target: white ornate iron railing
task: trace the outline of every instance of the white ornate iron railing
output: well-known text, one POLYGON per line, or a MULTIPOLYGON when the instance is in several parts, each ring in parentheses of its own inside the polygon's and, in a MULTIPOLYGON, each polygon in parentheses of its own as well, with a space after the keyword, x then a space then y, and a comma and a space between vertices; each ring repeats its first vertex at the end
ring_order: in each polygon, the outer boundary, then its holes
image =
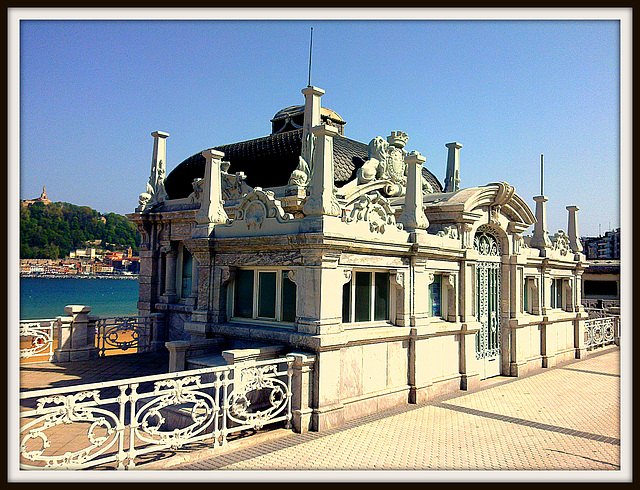
POLYGON ((96 332, 96 343, 100 356, 104 356, 106 351, 119 350, 124 352, 128 351, 132 353, 140 353, 149 351, 153 334, 152 330, 154 325, 152 317, 133 316, 131 317, 121 317, 99 318, 95 320, 96 332))
POLYGON ((20 469, 80 469, 110 464, 120 469, 132 469, 143 455, 168 449, 176 449, 190 443, 209 440, 214 448, 225 444, 230 434, 283 421, 290 429, 292 415, 291 404, 292 356, 275 360, 246 362, 232 365, 64 388, 57 388, 21 393, 20 469))
POLYGON ((54 332, 54 326, 57 326, 58 319, 37 319, 33 320, 24 320, 20 321, 20 359, 26 359, 36 357, 43 357, 47 360, 51 360, 53 356, 54 332))
POLYGON ((620 327, 620 317, 616 316, 609 316, 611 317, 592 318, 585 320, 585 346, 588 350, 610 344, 614 344, 619 345, 620 327))

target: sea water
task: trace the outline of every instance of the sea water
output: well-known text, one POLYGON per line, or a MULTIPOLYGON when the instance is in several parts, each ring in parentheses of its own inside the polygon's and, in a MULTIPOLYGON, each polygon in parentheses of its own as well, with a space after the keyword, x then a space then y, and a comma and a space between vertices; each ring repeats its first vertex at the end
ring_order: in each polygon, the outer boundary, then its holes
POLYGON ((47 319, 65 315, 64 306, 73 304, 91 306, 90 315, 105 317, 137 315, 137 305, 139 294, 137 278, 99 278, 86 276, 82 278, 38 278, 26 277, 20 279, 20 319, 47 319))

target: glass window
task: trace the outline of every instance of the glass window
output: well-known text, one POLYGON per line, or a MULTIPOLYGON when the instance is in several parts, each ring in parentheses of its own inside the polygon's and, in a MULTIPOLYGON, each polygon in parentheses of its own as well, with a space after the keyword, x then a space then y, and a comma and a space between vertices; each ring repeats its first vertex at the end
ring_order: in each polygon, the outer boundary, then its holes
POLYGON ((182 273, 181 298, 186 298, 190 296, 192 287, 193 258, 190 252, 185 248, 183 248, 182 273))
POLYGON ((526 277, 523 283, 523 308, 525 312, 530 312, 529 295, 529 279, 527 278, 526 277))
POLYGON ((389 274, 385 273, 375 272, 374 307, 374 320, 378 321, 381 320, 387 320, 389 317, 389 274))
POLYGON ((434 274, 434 278, 433 282, 429 286, 429 310, 430 316, 435 317, 441 317, 441 298, 442 276, 441 274, 434 274))
POLYGON ((551 287, 551 291, 550 308, 562 308, 562 296, 563 298, 562 289, 562 279, 552 279, 551 287))
POLYGON ((235 280, 235 295, 234 314, 236 317, 247 318, 253 318, 253 291, 254 275, 252 270, 237 270, 235 280))
POLYGON ((355 277, 355 321, 358 322, 371 321, 371 273, 367 272, 356 272, 355 277))
POLYGON ((281 320, 285 322, 296 322, 296 284, 288 278, 288 270, 282 273, 281 296, 282 316, 281 320))
POLYGON ((390 314, 390 290, 389 273, 385 272, 368 272, 358 271, 353 274, 354 279, 343 286, 342 303, 342 323, 357 322, 364 322, 389 320, 390 314))
POLYGON ((258 294, 258 317, 276 319, 276 306, 275 302, 276 298, 276 271, 271 272, 259 272, 258 277, 259 277, 258 294))

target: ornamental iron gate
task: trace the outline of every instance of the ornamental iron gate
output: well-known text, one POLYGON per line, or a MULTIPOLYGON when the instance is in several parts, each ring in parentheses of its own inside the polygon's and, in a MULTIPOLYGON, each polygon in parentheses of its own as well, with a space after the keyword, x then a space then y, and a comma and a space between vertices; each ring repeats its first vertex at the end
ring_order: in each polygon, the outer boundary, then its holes
MULTIPOLYGON (((481 261, 476 264, 476 289, 477 311, 478 318, 482 326, 475 336, 476 348, 476 358, 482 361, 482 379, 499 375, 501 362, 500 349, 500 281, 501 263, 497 261, 481 261)), ((500 257, 500 248, 499 241, 489 230, 482 227, 474 237, 474 248, 479 252, 481 256, 500 257)))

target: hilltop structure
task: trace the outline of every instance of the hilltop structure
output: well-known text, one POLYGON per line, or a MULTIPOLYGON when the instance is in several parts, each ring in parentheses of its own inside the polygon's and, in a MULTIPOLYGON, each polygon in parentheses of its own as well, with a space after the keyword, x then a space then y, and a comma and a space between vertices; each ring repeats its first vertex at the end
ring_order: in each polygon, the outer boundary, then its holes
MULTIPOLYGON (((344 136, 345 121, 334 111, 321 107, 322 89, 310 86, 302 90, 306 103, 276 112, 270 136, 206 149, 186 159, 166 175, 166 132, 155 131, 151 176, 135 212, 128 216, 142 232, 139 314, 167 313, 168 335, 155 341, 180 341, 188 356, 241 345, 257 347, 262 356, 300 352, 315 360, 308 393, 310 409, 294 409, 294 426, 300 430, 321 430, 393 405, 419 402, 440 393, 477 387, 482 380, 499 374, 515 376, 585 354, 581 278, 586 263, 578 237, 577 206, 569 206, 569 232, 550 239, 546 221, 546 196, 535 196, 536 216, 511 185, 502 181, 471 188, 460 188, 459 142, 448 143, 445 186, 424 166, 425 158, 416 151, 408 151, 409 135, 397 130, 364 144, 344 136), (534 224, 534 232, 528 245, 521 234, 534 224)), ((197 365, 192 356, 186 365, 197 365)))
POLYGON ((52 203, 52 201, 48 199, 46 192, 46 186, 43 186, 43 190, 39 198, 34 199, 30 200, 22 200, 21 202, 22 206, 28 206, 32 205, 36 203, 41 203, 45 205, 47 205, 52 203))

